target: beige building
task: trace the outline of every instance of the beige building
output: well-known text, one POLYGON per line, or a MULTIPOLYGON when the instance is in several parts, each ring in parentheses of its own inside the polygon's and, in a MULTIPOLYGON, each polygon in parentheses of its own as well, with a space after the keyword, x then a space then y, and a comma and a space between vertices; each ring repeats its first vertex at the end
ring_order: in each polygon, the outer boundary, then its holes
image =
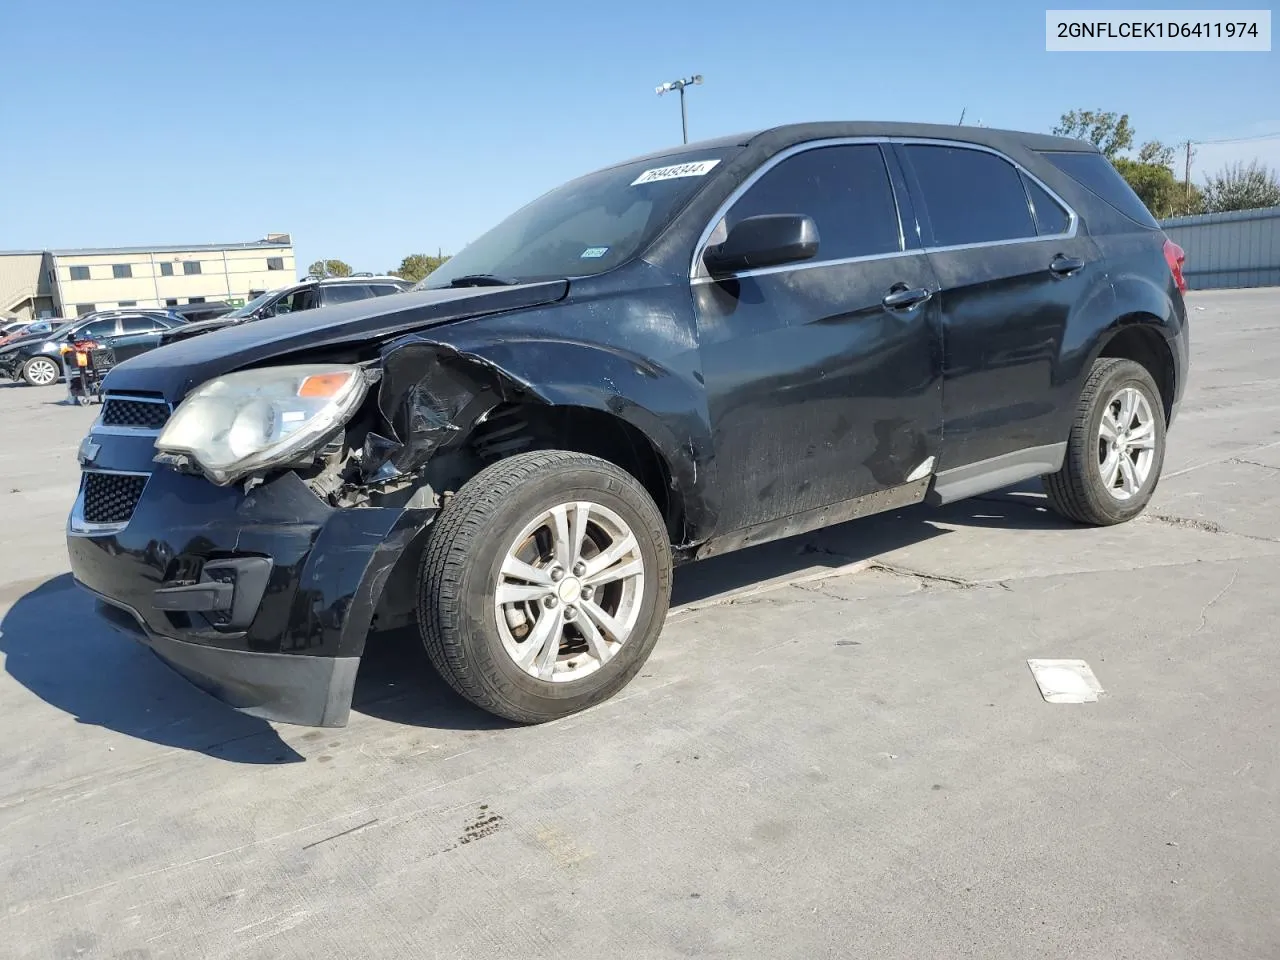
POLYGON ((288 234, 270 234, 264 240, 245 243, 0 252, 0 315, 13 315, 23 319, 44 316, 74 316, 96 310, 124 307, 160 307, 219 300, 239 305, 265 291, 291 284, 298 276, 291 239, 288 234))

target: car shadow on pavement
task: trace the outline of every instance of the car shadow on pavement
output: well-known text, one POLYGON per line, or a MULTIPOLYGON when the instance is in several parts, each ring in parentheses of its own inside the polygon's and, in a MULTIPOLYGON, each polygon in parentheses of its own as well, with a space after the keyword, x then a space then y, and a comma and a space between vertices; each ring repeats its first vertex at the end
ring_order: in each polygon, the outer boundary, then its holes
POLYGON ((354 693, 352 711, 391 722, 416 726, 465 731, 503 729, 519 725, 481 710, 461 697, 440 676, 428 658, 416 626, 369 635, 361 662, 354 693))
POLYGON ((936 508, 921 504, 866 517, 683 566, 676 571, 671 602, 673 607, 712 600, 717 596, 770 580, 784 579, 815 567, 834 568, 867 560, 947 534, 950 527, 983 527, 1014 530, 1027 529, 1066 529, 1076 526, 1050 511, 1038 479, 983 496, 936 508))
POLYGON ((198 690, 140 644, 114 632, 96 617, 90 597, 75 585, 69 573, 48 580, 16 600, 0 622, 0 647, 8 674, 47 703, 75 717, 79 723, 96 726, 160 745, 201 753, 211 757, 243 764, 282 764, 302 761, 303 757, 283 742, 268 722, 240 714, 198 690))

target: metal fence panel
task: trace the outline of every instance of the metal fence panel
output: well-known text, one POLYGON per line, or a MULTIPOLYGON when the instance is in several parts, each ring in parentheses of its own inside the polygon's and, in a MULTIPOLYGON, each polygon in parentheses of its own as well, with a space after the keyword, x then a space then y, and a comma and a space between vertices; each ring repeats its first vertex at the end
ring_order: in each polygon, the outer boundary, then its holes
POLYGON ((1191 289, 1275 286, 1280 285, 1280 206, 1260 209, 1175 218, 1163 221, 1161 225, 1167 235, 1186 252, 1184 275, 1191 289))

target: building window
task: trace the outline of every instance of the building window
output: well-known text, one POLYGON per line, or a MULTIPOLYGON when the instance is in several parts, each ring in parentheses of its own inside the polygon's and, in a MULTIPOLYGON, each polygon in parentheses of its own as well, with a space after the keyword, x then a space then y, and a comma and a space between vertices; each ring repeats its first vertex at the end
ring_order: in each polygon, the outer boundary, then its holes
POLYGON ((89 267, 85 266, 70 266, 69 271, 71 280, 74 281, 86 280, 90 279, 89 267))
POLYGON ((55 284, 55 272, 51 269, 47 271, 47 277, 48 281, 51 286, 55 284))
POLYGON ((79 304, 76 304, 76 315, 80 316, 96 311, 96 304, 90 303, 83 303, 79 304))
POLYGON ((183 266, 185 275, 198 275, 202 273, 200 261, 184 261, 183 266))
POLYGON ((173 264, 170 262, 162 262, 160 265, 160 276, 173 276, 174 274, 173 264))
POLYGON ((132 278, 131 264, 114 264, 112 267, 113 279, 125 279, 132 278))
POLYGON ((282 271, 284 268, 284 262, 282 257, 273 257, 267 259, 267 269, 270 271, 282 271))
POLYGON ((200 296, 202 297, 192 297, 188 298, 188 304, 194 304, 205 303, 207 298, 200 296))
POLYGON ((165 305, 168 307, 174 307, 178 305, 178 298, 167 298, 165 301, 165 305))
POLYGON ((133 300, 126 301, 119 301, 118 305, 120 308, 135 307, 137 306, 137 301, 133 300))

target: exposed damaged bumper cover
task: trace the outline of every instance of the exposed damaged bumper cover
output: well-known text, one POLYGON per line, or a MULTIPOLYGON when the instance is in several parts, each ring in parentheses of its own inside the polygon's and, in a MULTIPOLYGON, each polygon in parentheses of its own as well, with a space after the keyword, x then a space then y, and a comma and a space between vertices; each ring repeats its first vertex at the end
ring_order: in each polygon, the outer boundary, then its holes
POLYGON ((145 643, 180 674, 234 708, 266 719, 310 725, 342 726, 347 720, 356 672, 383 585, 409 542, 434 517, 431 509, 370 508, 347 510, 326 506, 291 472, 244 493, 240 487, 215 487, 202 479, 161 469, 151 474, 128 522, 115 529, 85 520, 85 483, 68 522, 68 549, 74 578, 98 598, 104 619, 145 643))

